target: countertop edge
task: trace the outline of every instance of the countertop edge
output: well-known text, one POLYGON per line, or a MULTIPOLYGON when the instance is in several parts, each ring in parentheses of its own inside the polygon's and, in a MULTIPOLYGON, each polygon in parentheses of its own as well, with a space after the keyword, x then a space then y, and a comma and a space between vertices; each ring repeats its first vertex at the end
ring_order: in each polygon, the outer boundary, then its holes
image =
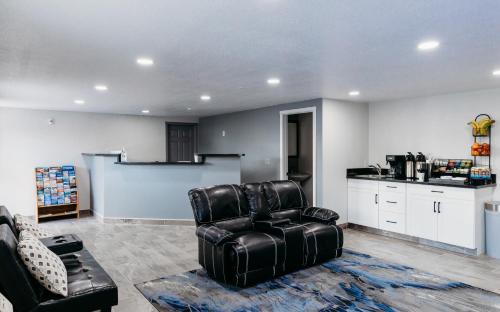
POLYGON ((452 187, 456 188, 475 189, 492 188, 497 186, 496 183, 492 184, 482 185, 458 185, 442 183, 424 182, 410 181, 406 180, 388 179, 372 178, 366 177, 350 176, 345 177, 348 179, 366 180, 375 181, 389 182, 400 183, 410 184, 423 185, 435 186, 452 187))
POLYGON ((114 153, 81 153, 81 155, 86 156, 99 156, 112 157, 116 157, 120 156, 120 154, 114 153))
POLYGON ((244 154, 239 154, 235 153, 231 154, 223 154, 205 153, 199 153, 201 154, 196 154, 203 157, 242 157, 246 155, 244 154))
POLYGON ((136 166, 140 165, 145 166, 150 165, 157 166, 176 165, 186 165, 190 166, 195 165, 205 165, 205 162, 197 162, 199 163, 191 162, 116 162, 113 164, 121 165, 132 166, 136 166))

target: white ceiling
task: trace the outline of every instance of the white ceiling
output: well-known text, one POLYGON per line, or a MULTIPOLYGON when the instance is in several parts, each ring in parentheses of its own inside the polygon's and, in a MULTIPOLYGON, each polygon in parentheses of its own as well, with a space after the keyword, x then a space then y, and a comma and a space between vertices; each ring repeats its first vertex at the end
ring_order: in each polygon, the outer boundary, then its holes
POLYGON ((295 0, 147 0, 44 0, 1 0, 0 5, 0 106, 132 114, 148 108, 153 115, 192 115, 201 116, 321 97, 353 100, 346 94, 353 89, 361 90, 358 101, 376 101, 460 91, 500 87, 500 79, 490 75, 494 68, 500 68, 500 0, 429 0, 425 1, 405 0, 295 0), (423 39, 437 39, 442 43, 438 50, 425 53, 417 51, 416 46, 423 39), (135 60, 140 55, 154 58, 155 66, 148 68, 137 67, 135 60), (109 85, 108 93, 99 93, 92 88, 97 82, 109 85), (272 76, 281 78, 281 86, 269 87, 265 81, 272 76), (198 97, 205 93, 212 95, 212 102, 202 103, 198 97), (75 105, 73 99, 86 99, 86 105, 75 105))

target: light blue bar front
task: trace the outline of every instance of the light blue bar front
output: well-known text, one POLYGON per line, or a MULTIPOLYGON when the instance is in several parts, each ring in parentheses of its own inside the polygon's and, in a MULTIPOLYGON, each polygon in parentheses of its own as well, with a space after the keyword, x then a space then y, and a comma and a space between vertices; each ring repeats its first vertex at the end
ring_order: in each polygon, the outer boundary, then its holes
POLYGON ((188 164, 164 165, 125 165, 115 164, 116 157, 98 156, 84 156, 90 173, 91 201, 94 214, 104 218, 181 220, 193 220, 193 215, 188 196, 188 191, 193 188, 224 184, 241 184, 241 166, 239 157, 227 157, 207 156, 204 164, 192 165, 188 164))

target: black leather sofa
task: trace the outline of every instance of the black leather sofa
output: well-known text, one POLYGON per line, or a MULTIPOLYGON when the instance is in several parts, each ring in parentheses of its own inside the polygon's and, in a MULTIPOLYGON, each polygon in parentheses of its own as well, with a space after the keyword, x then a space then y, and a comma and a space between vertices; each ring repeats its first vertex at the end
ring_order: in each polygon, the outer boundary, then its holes
MULTIPOLYGON (((68 274, 68 297, 56 295, 44 289, 31 275, 17 254, 17 236, 12 230, 12 218, 8 219, 7 210, 3 207, 0 218, 0 292, 13 304, 15 312, 65 312, 70 311, 74 312, 105 311, 111 311, 111 307, 118 304, 118 290, 116 285, 110 277, 86 249, 82 247, 77 252, 64 253, 66 247, 60 243, 56 243, 61 240, 50 238, 41 240, 50 247, 63 254, 58 254, 65 266, 68 274)), ((70 242, 68 249, 75 249, 75 242, 70 242)))
MULTIPOLYGON (((58 255, 79 251, 83 249, 83 243, 77 235, 73 234, 65 234, 39 239, 45 246, 58 255)), ((15 226, 14 220, 12 216, 8 210, 5 206, 0 206, 0 224, 7 224, 17 239, 19 238, 19 234, 15 226)))
POLYGON ((336 220, 340 217, 333 211, 321 208, 310 207, 304 192, 298 184, 292 181, 273 181, 240 185, 225 185, 189 190, 189 196, 193 210, 197 227, 196 231, 199 247, 199 262, 213 279, 232 285, 245 287, 274 277, 341 256, 343 243, 343 233, 341 228, 336 225, 336 220))

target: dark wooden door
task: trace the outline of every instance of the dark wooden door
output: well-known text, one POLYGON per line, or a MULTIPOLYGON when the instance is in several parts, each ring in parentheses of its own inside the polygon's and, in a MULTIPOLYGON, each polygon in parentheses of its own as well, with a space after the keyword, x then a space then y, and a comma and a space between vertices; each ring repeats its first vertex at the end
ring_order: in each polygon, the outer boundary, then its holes
POLYGON ((179 161, 194 161, 194 154, 197 150, 197 129, 196 125, 192 124, 167 124, 168 156, 167 160, 172 162, 179 161))

